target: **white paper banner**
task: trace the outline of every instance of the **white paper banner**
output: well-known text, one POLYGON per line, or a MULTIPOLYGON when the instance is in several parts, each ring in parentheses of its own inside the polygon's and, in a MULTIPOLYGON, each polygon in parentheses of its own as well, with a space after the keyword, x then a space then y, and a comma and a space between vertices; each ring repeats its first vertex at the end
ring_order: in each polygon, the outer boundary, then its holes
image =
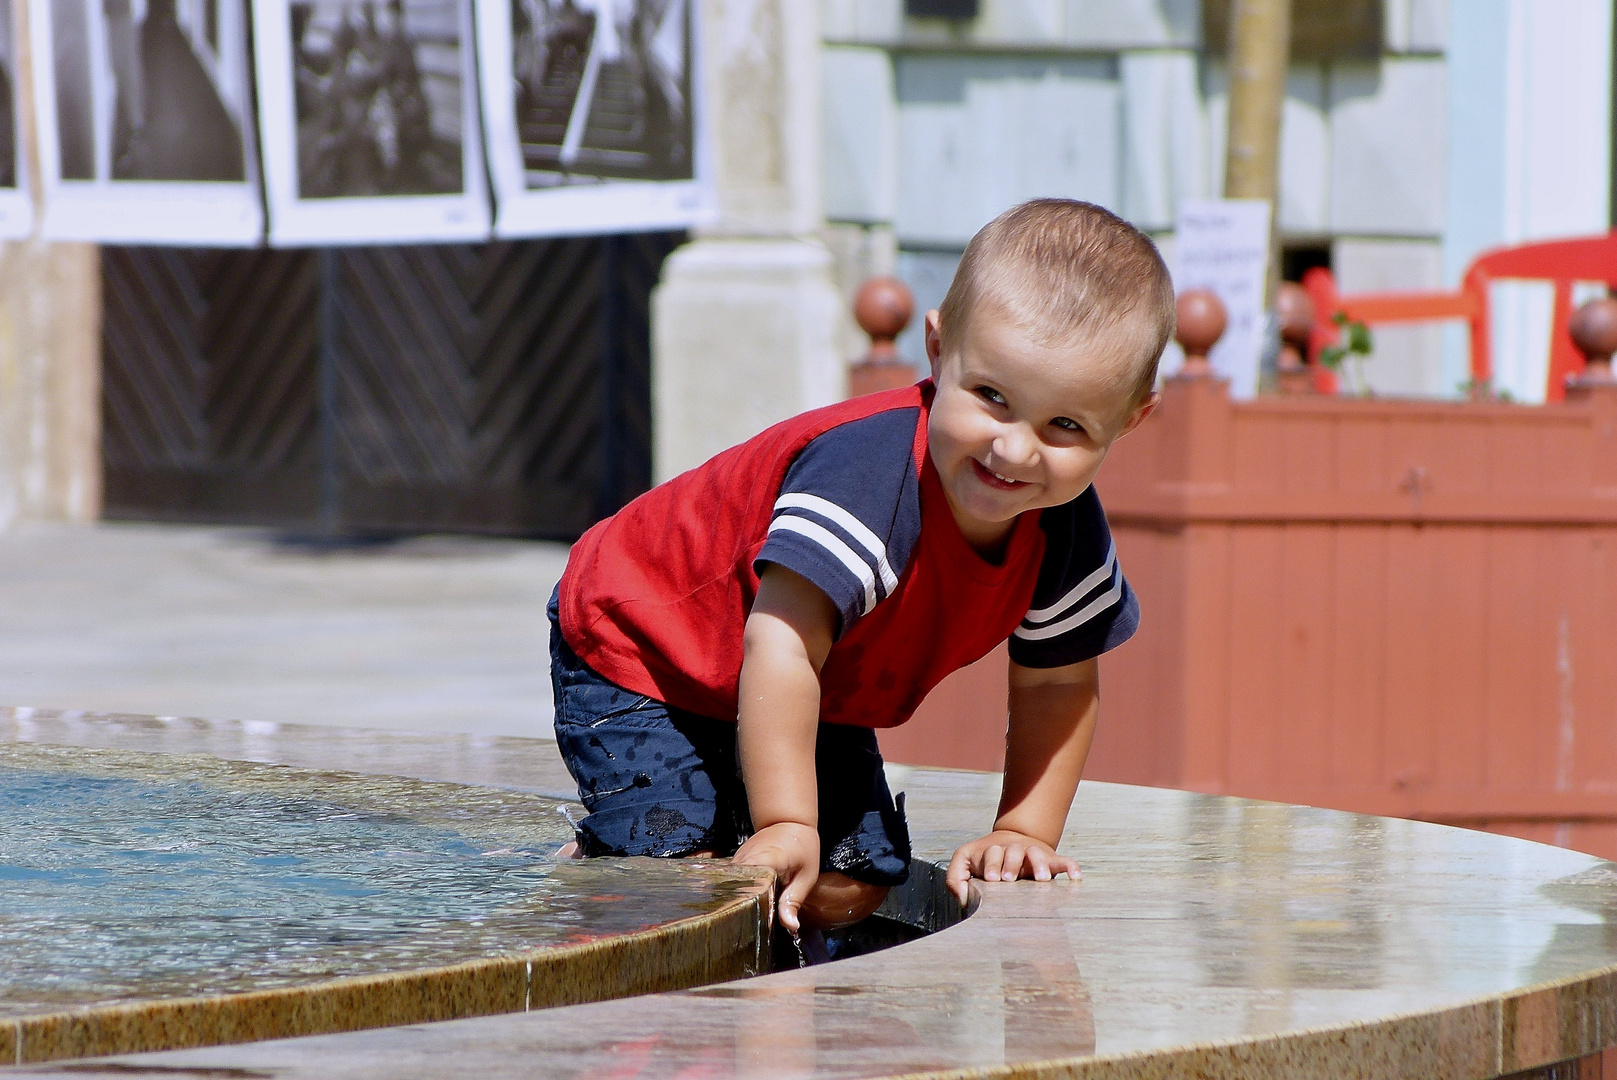
POLYGON ((1174 283, 1176 292, 1205 287, 1220 297, 1228 312, 1228 327, 1208 357, 1214 371, 1230 380, 1232 397, 1246 399, 1256 395, 1265 322, 1264 293, 1269 248, 1270 204, 1267 200, 1185 200, 1180 206, 1175 237, 1174 283))
POLYGON ((262 232, 250 75, 246 0, 31 0, 29 24, 45 213, 42 232, 52 239, 188 245, 255 244, 262 232))
POLYGON ((489 235, 490 221, 480 132, 471 0, 256 0, 253 6, 258 85, 271 242, 279 245, 397 243, 484 239, 489 235))
POLYGON ((478 36, 489 165, 497 199, 496 234, 503 237, 579 234, 682 228, 713 219, 715 209, 704 148, 699 82, 694 76, 696 53, 695 2, 686 0, 478 0, 478 36))

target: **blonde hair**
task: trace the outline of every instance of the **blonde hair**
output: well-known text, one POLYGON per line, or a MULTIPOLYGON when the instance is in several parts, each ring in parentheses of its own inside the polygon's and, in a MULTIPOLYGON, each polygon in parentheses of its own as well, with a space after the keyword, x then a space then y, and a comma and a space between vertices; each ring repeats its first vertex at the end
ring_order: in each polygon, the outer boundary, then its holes
POLYGON ((1129 320, 1141 324, 1139 349, 1131 363, 1137 375, 1133 402, 1143 401, 1154 388, 1159 360, 1175 325, 1175 298, 1170 276, 1153 242, 1141 231, 1100 206, 1078 200, 1043 198, 1025 202, 1003 213, 979 231, 968 244, 939 312, 941 327, 948 340, 961 341, 972 310, 987 299, 997 303, 1047 343, 1063 342, 1079 331, 1103 329, 1129 320))

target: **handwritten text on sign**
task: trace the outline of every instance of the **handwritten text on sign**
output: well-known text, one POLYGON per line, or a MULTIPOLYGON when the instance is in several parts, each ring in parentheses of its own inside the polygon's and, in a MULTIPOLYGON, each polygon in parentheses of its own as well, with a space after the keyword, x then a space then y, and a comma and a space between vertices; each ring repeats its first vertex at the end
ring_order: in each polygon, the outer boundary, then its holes
POLYGON ((1174 282, 1177 293, 1193 288, 1207 288, 1220 297, 1228 311, 1228 328, 1208 357, 1215 372, 1231 380, 1231 395, 1237 398, 1251 398, 1256 394, 1265 323, 1264 292, 1269 249, 1270 203, 1265 200, 1187 200, 1181 203, 1175 238, 1176 258, 1174 282))

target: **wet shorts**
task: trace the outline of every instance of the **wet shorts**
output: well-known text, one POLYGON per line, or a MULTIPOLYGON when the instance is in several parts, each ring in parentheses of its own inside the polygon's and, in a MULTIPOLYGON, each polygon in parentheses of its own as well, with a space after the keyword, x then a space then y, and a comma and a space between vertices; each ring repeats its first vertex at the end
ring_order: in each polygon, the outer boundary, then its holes
MULTIPOLYGON (((588 856, 637 855, 672 857, 703 851, 730 856, 752 831, 737 759, 736 724, 693 714, 617 686, 586 665, 561 636, 555 596, 550 602, 552 675, 557 743, 589 814, 576 826, 582 852, 588 856)), ((820 724, 816 750, 822 871, 836 871, 864 883, 892 886, 907 880, 911 847, 900 795, 896 803, 886 782, 875 733, 867 728, 820 724)))

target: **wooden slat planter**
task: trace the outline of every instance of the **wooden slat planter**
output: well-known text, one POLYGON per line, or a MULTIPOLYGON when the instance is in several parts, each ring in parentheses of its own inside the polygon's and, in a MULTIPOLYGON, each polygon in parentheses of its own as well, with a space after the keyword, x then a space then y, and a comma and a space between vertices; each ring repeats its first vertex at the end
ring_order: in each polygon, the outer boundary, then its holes
MULTIPOLYGON (((1144 618, 1138 637, 1103 660, 1103 713, 1089 776, 1464 824, 1617 857, 1617 392, 1599 391, 1583 402, 1534 408, 1499 404, 1283 398, 1234 403, 1218 380, 1171 380, 1157 416, 1115 447, 1098 481, 1128 577, 1140 596, 1144 618)), ((993 769, 1002 762, 1004 650, 940 686, 913 723, 884 736, 883 747, 897 760, 993 769)))

